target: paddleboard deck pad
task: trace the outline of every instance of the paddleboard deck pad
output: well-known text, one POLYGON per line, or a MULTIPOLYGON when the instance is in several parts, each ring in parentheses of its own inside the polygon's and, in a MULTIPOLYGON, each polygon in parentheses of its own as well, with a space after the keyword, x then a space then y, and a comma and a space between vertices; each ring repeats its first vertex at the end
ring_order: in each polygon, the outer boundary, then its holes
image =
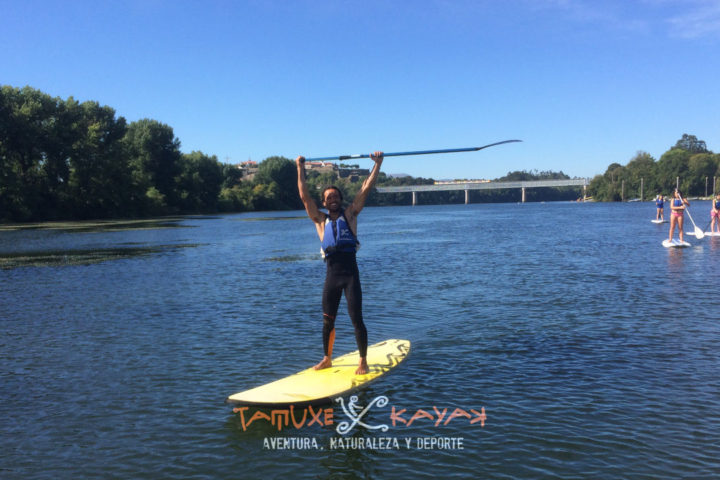
POLYGON ((331 368, 316 370, 312 367, 289 376, 261 386, 230 395, 225 402, 231 404, 264 407, 301 406, 325 404, 330 403, 333 399, 361 388, 399 365, 410 353, 410 344, 409 340, 390 339, 368 347, 367 358, 370 373, 363 375, 354 374, 359 362, 359 352, 355 351, 333 359, 331 368))
POLYGON ((663 246, 667 248, 680 248, 689 247, 692 245, 691 244, 685 241, 681 242, 679 240, 675 239, 671 241, 666 239, 662 243, 663 246))

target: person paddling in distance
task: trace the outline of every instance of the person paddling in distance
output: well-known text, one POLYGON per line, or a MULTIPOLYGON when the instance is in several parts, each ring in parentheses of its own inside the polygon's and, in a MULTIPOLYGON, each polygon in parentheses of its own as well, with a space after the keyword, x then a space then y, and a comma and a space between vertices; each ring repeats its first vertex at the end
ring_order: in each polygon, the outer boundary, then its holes
POLYGON ((324 358, 313 368, 317 370, 332 367, 332 353, 335 336, 335 320, 343 291, 347 302, 348 312, 354 327, 360 359, 356 374, 363 375, 368 373, 367 355, 368 339, 367 330, 362 317, 362 293, 356 257, 356 252, 359 246, 356 234, 357 230, 357 217, 361 211, 378 177, 383 158, 383 152, 377 151, 370 155, 375 164, 373 169, 350 205, 343 209, 342 205, 343 199, 341 191, 335 186, 328 187, 322 193, 322 203, 329 213, 321 212, 312 198, 306 181, 303 155, 296 158, 298 174, 298 190, 308 216, 314 223, 322 245, 322 251, 326 264, 326 277, 322 296, 323 318, 323 338, 324 358))
POLYGON ((720 193, 718 193, 714 199, 711 204, 711 221, 710 232, 711 234, 716 230, 719 235, 720 233, 720 193))
POLYGON ((690 206, 690 203, 682 197, 681 192, 677 189, 674 190, 674 198, 671 203, 671 215, 670 222, 669 241, 671 241, 672 243, 674 230, 676 226, 678 227, 680 243, 684 241, 683 222, 683 216, 686 206, 690 206))
POLYGON ((656 220, 659 220, 664 221, 664 203, 665 199, 663 195, 660 193, 656 196, 655 201, 657 210, 656 215, 656 220))

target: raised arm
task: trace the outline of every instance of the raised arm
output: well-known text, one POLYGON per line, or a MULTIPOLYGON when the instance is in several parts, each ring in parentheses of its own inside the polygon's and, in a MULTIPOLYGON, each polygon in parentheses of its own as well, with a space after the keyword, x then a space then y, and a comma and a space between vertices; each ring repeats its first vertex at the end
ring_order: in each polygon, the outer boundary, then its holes
POLYGON ((366 201, 376 182, 379 175, 381 165, 383 161, 383 152, 377 151, 370 155, 375 164, 369 176, 363 183, 360 190, 354 199, 351 205, 346 209, 346 213, 353 216, 357 216, 364 207, 366 201))
POLYGON ((315 202, 311 196, 307 184, 305 174, 305 158, 302 156, 298 156, 296 160, 298 176, 298 187, 300 198, 304 205, 306 211, 311 220, 316 223, 316 225, 324 223, 324 216, 319 210, 315 202))

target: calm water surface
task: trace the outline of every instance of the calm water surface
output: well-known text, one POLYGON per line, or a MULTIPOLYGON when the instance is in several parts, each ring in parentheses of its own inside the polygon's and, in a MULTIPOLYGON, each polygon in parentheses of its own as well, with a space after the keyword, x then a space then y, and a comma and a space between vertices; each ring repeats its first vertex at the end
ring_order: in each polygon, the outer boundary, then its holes
MULTIPOLYGON (((669 225, 653 225, 654 204, 585 204, 557 203, 366 208, 359 221, 359 261, 364 291, 364 314, 372 344, 390 337, 411 339, 413 352, 404 364, 358 394, 361 406, 385 395, 388 405, 372 407, 362 421, 368 426, 389 425, 385 433, 358 425, 346 438, 336 432, 337 423, 347 419, 339 405, 331 406, 334 422, 279 428, 260 417, 247 426, 252 411, 236 415, 224 402, 225 396, 301 370, 321 358, 321 293, 324 271, 315 230, 302 211, 172 219, 121 224, 60 225, 55 228, 0 229, 0 479, 71 478, 315 478, 715 478, 720 476, 720 303, 719 298, 720 238, 690 239, 694 247, 671 251, 661 246, 669 225), (339 437, 366 441, 397 438, 401 448, 330 448, 339 437), (462 449, 418 449, 417 438, 462 439, 462 449), (486 409, 484 425, 461 416, 437 422, 437 413, 486 409), (319 449, 266 447, 278 438, 315 440, 319 449), (393 407, 407 421, 419 410, 434 417, 391 424, 393 407)), ((336 353, 355 350, 352 328, 343 305, 337 324, 336 353)), ((708 221, 709 202, 693 202, 693 216, 702 227, 708 221)))

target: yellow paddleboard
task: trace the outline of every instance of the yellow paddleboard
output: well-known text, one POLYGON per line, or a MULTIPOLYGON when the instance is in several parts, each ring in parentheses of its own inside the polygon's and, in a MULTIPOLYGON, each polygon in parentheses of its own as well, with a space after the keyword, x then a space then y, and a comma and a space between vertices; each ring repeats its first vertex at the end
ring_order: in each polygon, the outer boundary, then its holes
POLYGON ((333 399, 362 387, 395 367, 406 358, 410 350, 410 342, 406 340, 390 339, 368 347, 367 358, 370 373, 363 375, 355 375, 359 360, 359 352, 357 351, 335 358, 332 367, 316 371, 312 367, 285 378, 248 390, 230 395, 225 402, 241 405, 266 406, 282 406, 291 404, 299 406, 328 403, 333 399))

